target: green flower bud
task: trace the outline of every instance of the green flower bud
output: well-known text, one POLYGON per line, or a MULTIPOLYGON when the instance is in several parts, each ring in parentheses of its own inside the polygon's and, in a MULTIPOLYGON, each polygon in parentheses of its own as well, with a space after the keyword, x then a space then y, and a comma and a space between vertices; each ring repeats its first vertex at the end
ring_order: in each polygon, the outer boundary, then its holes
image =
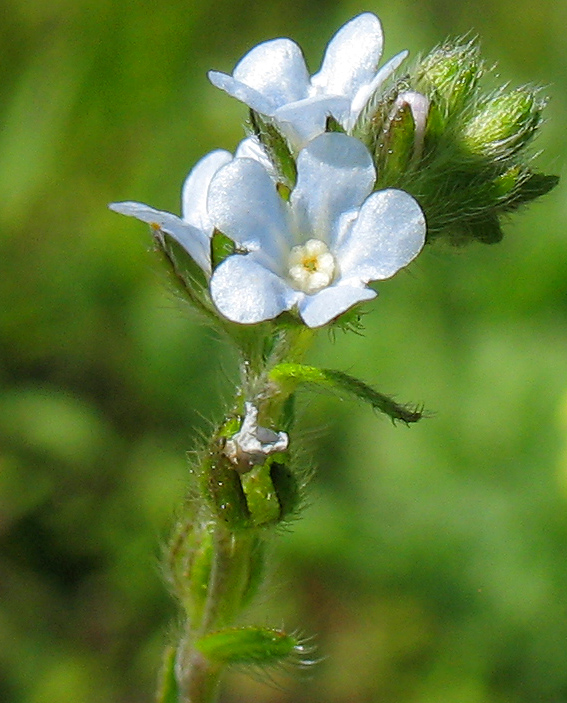
POLYGON ((383 129, 382 137, 377 143, 375 160, 378 176, 376 188, 401 186, 407 176, 407 171, 417 165, 422 155, 425 131, 429 110, 429 100, 420 93, 408 91, 399 94, 394 102, 388 119, 383 129))
POLYGON ((495 160, 510 158, 531 140, 540 124, 544 102, 537 98, 536 91, 525 86, 508 93, 501 93, 490 99, 472 118, 464 128, 462 135, 462 144, 466 153, 495 160))
POLYGON ((447 117, 463 108, 474 94, 479 80, 482 74, 484 65, 479 53, 479 48, 475 40, 467 43, 448 43, 436 48, 421 61, 416 69, 417 87, 435 102, 439 107, 443 116, 447 117))

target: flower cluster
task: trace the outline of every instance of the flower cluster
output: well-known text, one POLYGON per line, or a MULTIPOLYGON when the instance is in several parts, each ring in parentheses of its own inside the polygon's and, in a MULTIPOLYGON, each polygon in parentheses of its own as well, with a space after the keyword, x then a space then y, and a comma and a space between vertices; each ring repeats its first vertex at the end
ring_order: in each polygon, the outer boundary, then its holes
POLYGON ((212 83, 244 102, 273 128, 293 166, 294 182, 291 188, 277 177, 283 166, 260 139, 249 137, 240 144, 234 156, 223 150, 213 151, 196 164, 182 187, 182 218, 132 201, 111 204, 113 211, 138 218, 177 241, 205 273, 210 297, 220 315, 234 323, 251 324, 277 318, 283 311, 295 312, 308 327, 324 326, 356 304, 377 296, 368 283, 389 278, 418 255, 425 241, 426 220, 418 203, 404 191, 391 188, 375 191, 377 175, 370 150, 351 133, 361 113, 407 55, 403 51, 379 69, 383 39, 380 20, 366 12, 347 23, 329 43, 319 72, 310 78, 300 48, 289 39, 278 39, 258 45, 239 62, 232 77, 214 71, 209 74, 212 83), (233 243, 233 253, 219 262, 211 258, 211 239, 219 231, 233 243), (339 131, 326 131, 331 120, 339 131))
POLYGON ((378 18, 365 12, 344 25, 329 42, 319 71, 310 77, 300 48, 290 39, 275 39, 256 46, 239 61, 232 75, 210 71, 210 82, 249 106, 251 135, 242 141, 234 155, 219 149, 202 158, 190 173, 182 189, 182 218, 132 201, 112 204, 110 209, 140 219, 181 245, 204 273, 207 283, 200 303, 221 319, 245 325, 276 319, 286 311, 312 329, 330 323, 357 304, 377 296, 370 283, 391 277, 419 254, 425 242, 443 236, 456 245, 474 240, 491 243, 501 239, 500 216, 549 191, 558 179, 533 172, 526 149, 540 127, 543 102, 532 87, 482 95, 478 82, 485 69, 475 42, 447 44, 437 48, 401 76, 395 74, 408 55, 404 50, 379 68, 384 37, 378 18), (220 256, 213 252, 216 234, 226 243, 220 256))

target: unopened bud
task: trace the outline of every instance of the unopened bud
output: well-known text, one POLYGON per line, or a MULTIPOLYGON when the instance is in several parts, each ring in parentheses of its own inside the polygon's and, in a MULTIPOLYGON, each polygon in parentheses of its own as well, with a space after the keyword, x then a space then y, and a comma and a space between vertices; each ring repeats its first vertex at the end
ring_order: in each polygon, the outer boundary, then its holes
POLYGON ((447 116, 464 106, 471 95, 473 95, 479 79, 482 74, 483 64, 477 43, 473 41, 463 44, 445 44, 435 49, 422 60, 417 69, 418 86, 437 103, 443 114, 447 116))
POLYGON ((465 150, 471 155, 487 157, 498 160, 510 157, 525 145, 534 135, 541 121, 541 115, 544 103, 536 97, 535 91, 529 88, 520 88, 508 93, 502 93, 490 99, 465 127, 462 140, 465 150))
POLYGON ((424 139, 430 104, 428 98, 421 94, 413 91, 406 91, 397 96, 391 108, 383 129, 383 135, 378 143, 376 157, 378 176, 378 187, 388 187, 397 186, 404 183, 404 177, 407 171, 418 164, 423 152, 424 139))
POLYGON ((412 163, 418 162, 422 154, 425 130, 428 119, 430 107, 430 101, 426 96, 420 93, 412 91, 407 91, 398 95, 394 104, 394 110, 409 109, 413 120, 414 130, 411 159, 412 163))

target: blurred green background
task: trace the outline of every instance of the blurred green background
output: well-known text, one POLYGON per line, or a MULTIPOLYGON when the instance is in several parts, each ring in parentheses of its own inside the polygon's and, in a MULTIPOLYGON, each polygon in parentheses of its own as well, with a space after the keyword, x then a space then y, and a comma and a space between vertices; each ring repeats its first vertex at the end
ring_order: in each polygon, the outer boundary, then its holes
MULTIPOLYGON (((407 47, 414 56, 450 36, 478 32, 489 64, 498 61, 501 81, 543 83, 550 98, 538 168, 566 177, 567 3, 563 0, 332 2, 321 0, 119 2, 115 0, 2 0, 0 12, 0 700, 7 703, 138 703, 152 700, 160 654, 176 612, 160 580, 158 552, 188 484, 185 453, 220 414, 235 380, 233 354, 171 298, 149 252, 150 236, 141 224, 108 212, 107 202, 133 198, 177 213, 181 181, 197 159, 215 147, 235 148, 246 109, 208 84, 206 69, 231 71, 237 59, 260 40, 288 35, 302 45, 313 72, 332 33, 354 14, 371 9, 383 19, 387 57, 407 47)), ((356 404, 317 394, 303 395, 302 420, 319 467, 304 518, 277 540, 270 582, 250 620, 313 633, 322 661, 309 678, 290 678, 281 689, 236 673, 227 678, 222 703, 322 703, 565 703, 567 696, 567 206, 565 179, 553 193, 510 221, 502 244, 455 250, 429 248, 408 271, 381 285, 381 296, 371 307, 365 336, 321 334, 310 360, 354 373, 401 400, 423 402, 435 415, 412 428, 396 427, 356 404)))

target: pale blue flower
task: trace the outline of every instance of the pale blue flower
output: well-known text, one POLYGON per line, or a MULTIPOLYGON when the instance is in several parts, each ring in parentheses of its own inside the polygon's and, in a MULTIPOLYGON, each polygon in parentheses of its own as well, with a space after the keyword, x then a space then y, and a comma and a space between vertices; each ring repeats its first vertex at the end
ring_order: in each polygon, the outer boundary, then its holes
POLYGON ((369 151, 358 139, 339 133, 326 133, 314 139, 299 154, 297 161, 297 184, 287 202, 278 195, 275 182, 259 161, 247 158, 234 159, 216 173, 209 186, 208 209, 212 224, 249 253, 229 256, 213 273, 210 283, 211 296, 220 313, 233 322, 248 324, 275 318, 285 310, 297 309, 304 322, 312 328, 324 325, 357 303, 375 297, 376 292, 366 286, 369 282, 389 278, 418 254, 425 241, 425 219, 417 202, 405 192, 392 189, 372 193, 376 174, 369 151))
POLYGON ((245 55, 237 65, 232 76, 214 71, 208 72, 211 82, 256 111, 273 118, 296 151, 307 144, 310 140, 324 131, 327 117, 333 115, 347 131, 351 130, 369 99, 407 56, 407 51, 399 53, 381 68, 377 69, 382 54, 383 36, 381 25, 377 17, 370 13, 363 13, 347 23, 337 32, 328 45, 319 72, 310 77, 300 47, 290 39, 281 38, 261 43, 245 55))

